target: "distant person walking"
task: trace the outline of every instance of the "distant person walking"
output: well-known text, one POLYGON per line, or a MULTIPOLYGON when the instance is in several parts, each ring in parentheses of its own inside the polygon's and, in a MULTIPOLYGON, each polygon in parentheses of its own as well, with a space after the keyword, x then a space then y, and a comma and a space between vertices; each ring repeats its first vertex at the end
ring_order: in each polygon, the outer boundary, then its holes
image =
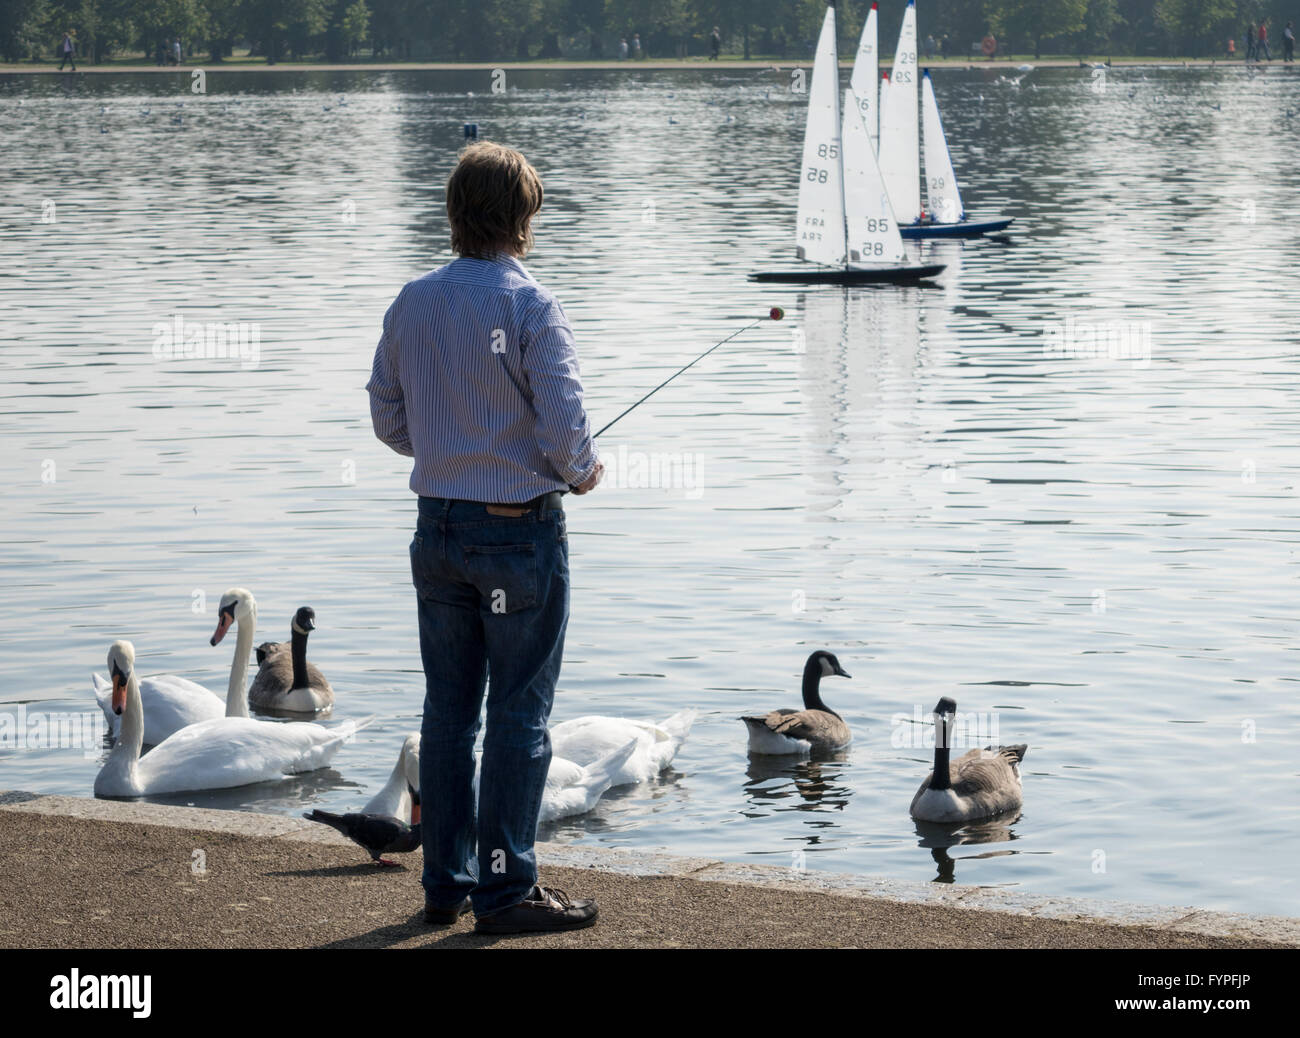
POLYGON ((1260 22, 1257 51, 1257 59, 1262 52, 1264 59, 1271 62, 1271 54, 1268 47, 1267 36, 1267 18, 1260 22))
POLYGON ((719 59, 721 42, 719 28, 714 25, 710 38, 710 47, 711 49, 710 60, 715 60, 719 59))
POLYGON ((69 31, 64 34, 60 47, 61 60, 58 71, 62 71, 65 63, 71 63, 71 71, 76 71, 75 60, 75 31, 69 31))
POLYGON ((1289 62, 1294 62, 1294 56, 1295 38, 1292 21, 1288 21, 1283 32, 1284 54, 1284 61, 1289 62))
POLYGON ((1230 60, 1235 57, 1235 43, 1234 39, 1230 37, 1227 42, 1227 56, 1230 60))
POLYGON ((178 65, 182 64, 182 45, 178 37, 173 42, 173 64, 178 65))
POLYGON ((619 60, 623 60, 627 59, 629 51, 629 47, 626 37, 620 39, 618 47, 618 56, 619 60))
POLYGON ((633 60, 639 60, 642 56, 642 49, 639 34, 634 33, 631 46, 632 50, 632 56, 633 60))
POLYGON ((1256 49, 1257 29, 1253 22, 1248 24, 1244 37, 1246 48, 1245 60, 1249 62, 1256 59, 1256 49))
POLYGON ((924 44, 924 50, 927 60, 932 60, 936 51, 936 42, 933 35, 927 35, 924 44))
POLYGON ((982 51, 990 61, 994 60, 997 50, 997 41, 993 34, 989 31, 982 40, 981 47, 982 51))

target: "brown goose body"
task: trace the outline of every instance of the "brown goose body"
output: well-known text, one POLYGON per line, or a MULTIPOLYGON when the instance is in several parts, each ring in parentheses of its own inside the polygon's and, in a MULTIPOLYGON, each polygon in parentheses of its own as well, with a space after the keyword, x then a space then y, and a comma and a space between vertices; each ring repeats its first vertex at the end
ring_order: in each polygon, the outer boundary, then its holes
POLYGON ((256 649, 259 670, 249 691, 249 704, 256 709, 294 713, 317 713, 332 708, 334 693, 328 681, 317 667, 306 660, 307 635, 315 626, 314 611, 304 606, 295 615, 291 628, 291 641, 287 643, 264 643, 256 649))
POLYGON ((832 654, 819 650, 809 657, 804 669, 803 686, 804 710, 782 708, 760 715, 748 715, 740 718, 748 727, 748 752, 755 754, 783 755, 834 751, 849 745, 852 739, 851 730, 841 717, 825 705, 820 696, 819 684, 822 676, 833 674, 848 677, 832 654))
POLYGON ((971 750, 951 761, 949 747, 952 723, 956 712, 956 702, 945 697, 935 709, 936 729, 935 767, 918 788, 909 809, 913 819, 941 823, 965 822, 988 818, 1021 809, 1023 798, 1020 765, 1028 745, 993 746, 971 750))

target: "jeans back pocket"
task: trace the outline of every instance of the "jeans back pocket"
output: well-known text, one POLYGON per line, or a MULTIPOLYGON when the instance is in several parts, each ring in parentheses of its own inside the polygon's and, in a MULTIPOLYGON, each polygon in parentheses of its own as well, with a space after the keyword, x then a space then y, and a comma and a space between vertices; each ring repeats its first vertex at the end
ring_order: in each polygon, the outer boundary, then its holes
POLYGON ((531 543, 505 545, 464 545, 463 554, 466 573, 483 598, 486 608, 493 614, 509 614, 536 606, 538 599, 538 563, 536 545, 531 543))

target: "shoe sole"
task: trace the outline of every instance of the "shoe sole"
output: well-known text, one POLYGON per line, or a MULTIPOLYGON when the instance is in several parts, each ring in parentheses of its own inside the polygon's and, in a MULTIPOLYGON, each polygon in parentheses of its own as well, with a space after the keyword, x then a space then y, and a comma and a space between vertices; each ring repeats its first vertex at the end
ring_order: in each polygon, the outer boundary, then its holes
POLYGON ((471 910, 470 906, 467 902, 464 907, 456 910, 442 910, 435 913, 426 908, 424 912, 424 922, 433 925, 452 925, 471 910))
POLYGON ((598 915, 593 915, 591 918, 577 922, 558 926, 522 927, 517 925, 493 924, 488 920, 478 920, 473 931, 477 934, 491 935, 560 933, 588 928, 594 925, 598 920, 598 915))

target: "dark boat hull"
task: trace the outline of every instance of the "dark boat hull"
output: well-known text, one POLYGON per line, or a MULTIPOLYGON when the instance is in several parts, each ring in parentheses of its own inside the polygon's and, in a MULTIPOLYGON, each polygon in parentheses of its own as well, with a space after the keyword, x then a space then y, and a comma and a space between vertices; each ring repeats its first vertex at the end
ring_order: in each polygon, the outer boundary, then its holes
POLYGON ((811 268, 803 270, 760 272, 749 276, 749 281, 775 283, 831 284, 847 285, 877 283, 914 283, 935 277, 945 269, 945 264, 921 265, 871 269, 847 269, 811 268))
POLYGON ((902 237, 906 239, 931 238, 960 238, 975 237, 1004 230, 1012 223, 1014 218, 997 218, 986 220, 964 220, 957 223, 921 223, 909 225, 900 225, 899 230, 902 237))

